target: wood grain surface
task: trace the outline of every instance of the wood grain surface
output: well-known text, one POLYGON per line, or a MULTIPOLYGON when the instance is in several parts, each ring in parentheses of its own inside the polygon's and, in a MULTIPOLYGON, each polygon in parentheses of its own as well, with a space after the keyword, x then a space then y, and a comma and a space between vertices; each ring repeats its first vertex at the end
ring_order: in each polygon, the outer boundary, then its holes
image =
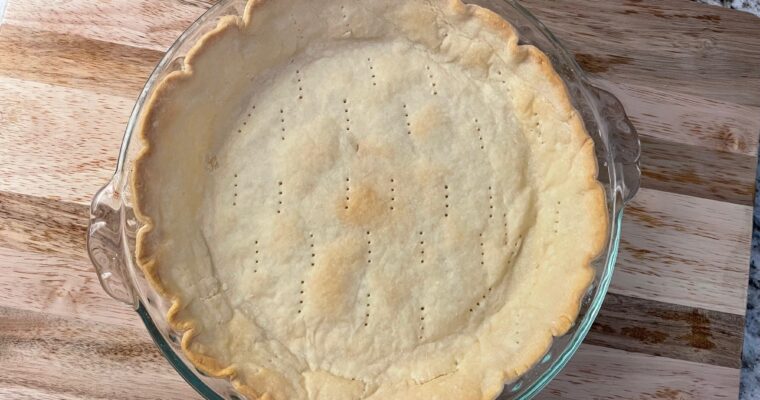
MULTIPOLYGON (((526 0, 522 3, 544 21, 573 52, 595 81, 620 98, 642 137, 642 190, 626 211, 619 260, 608 297, 586 341, 565 369, 538 398, 546 399, 733 399, 737 398, 751 232, 752 207, 760 117, 760 20, 750 15, 684 1, 637 0, 587 1, 526 0)), ((156 350, 135 312, 104 294, 84 250, 89 199, 113 172, 123 131, 138 92, 165 49, 214 0, 66 0, 8 0, 5 18, 0 21, 0 399, 199 399, 156 350)))

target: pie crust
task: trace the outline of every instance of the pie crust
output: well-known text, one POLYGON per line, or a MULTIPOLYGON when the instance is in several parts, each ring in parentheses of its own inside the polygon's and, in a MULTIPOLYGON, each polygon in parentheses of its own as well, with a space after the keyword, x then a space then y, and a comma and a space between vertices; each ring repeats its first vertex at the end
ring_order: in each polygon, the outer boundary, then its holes
POLYGON ((545 55, 532 45, 520 45, 513 27, 491 11, 455 0, 250 0, 242 17, 227 16, 191 49, 181 68, 160 81, 148 102, 138 128, 143 147, 134 164, 132 179, 136 215, 142 224, 137 237, 136 259, 153 287, 172 304, 166 319, 182 336, 182 349, 195 366, 208 375, 229 378, 237 390, 250 399, 494 399, 505 385, 532 367, 546 352, 553 338, 567 332, 577 316, 580 302, 594 275, 590 263, 606 243, 607 213, 603 189, 598 182, 594 146, 568 96, 567 90, 545 55))

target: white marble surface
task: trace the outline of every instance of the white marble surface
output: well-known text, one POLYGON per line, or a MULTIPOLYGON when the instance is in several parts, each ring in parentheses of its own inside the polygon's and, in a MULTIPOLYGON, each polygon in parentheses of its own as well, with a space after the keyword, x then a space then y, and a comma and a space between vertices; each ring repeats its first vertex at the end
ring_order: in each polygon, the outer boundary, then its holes
POLYGON ((752 13, 756 15, 760 16, 760 0, 697 0, 703 3, 714 5, 718 5, 727 7, 752 13))

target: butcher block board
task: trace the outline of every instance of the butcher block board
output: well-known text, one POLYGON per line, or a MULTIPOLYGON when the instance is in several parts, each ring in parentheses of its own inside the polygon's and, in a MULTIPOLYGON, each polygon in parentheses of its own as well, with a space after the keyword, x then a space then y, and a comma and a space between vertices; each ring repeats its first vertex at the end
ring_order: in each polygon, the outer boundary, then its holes
MULTIPOLYGON (((738 391, 760 112, 760 20, 748 14, 686 1, 638 0, 634 1, 528 0, 523 2, 566 44, 593 79, 620 98, 642 137, 642 189, 625 213, 619 260, 608 297, 591 332, 572 361, 541 395, 541 399, 736 399, 738 391)), ((199 399, 172 369, 152 343, 135 312, 104 294, 84 251, 89 199, 113 172, 122 135, 134 101, 151 70, 174 39, 214 2, 201 0, 2 0, 8 4, 0 29, 0 399, 199 399)))

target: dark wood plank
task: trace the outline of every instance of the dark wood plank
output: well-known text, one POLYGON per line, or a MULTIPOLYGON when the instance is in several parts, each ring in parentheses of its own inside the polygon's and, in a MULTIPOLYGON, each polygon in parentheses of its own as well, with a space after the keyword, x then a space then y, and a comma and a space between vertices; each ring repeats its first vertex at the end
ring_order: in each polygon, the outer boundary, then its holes
POLYGON ((659 89, 749 106, 760 106, 760 69, 756 61, 760 59, 760 24, 755 16, 726 9, 699 4, 688 0, 636 0, 591 2, 580 0, 561 1, 547 0, 526 0, 521 2, 549 27, 561 41, 579 56, 579 60, 589 72, 614 82, 640 84, 659 89))
POLYGON ((584 343, 628 351, 733 368, 740 368, 742 343, 744 331, 744 316, 683 306, 609 293, 584 343))
POLYGON ((616 96, 624 106, 627 114, 641 136, 720 151, 743 154, 751 158, 757 157, 758 137, 760 133, 760 107, 744 106, 728 102, 713 100, 697 96, 675 93, 664 88, 658 88, 614 82, 596 78, 592 80, 592 84, 606 89, 616 96))
POLYGON ((87 257, 85 243, 89 213, 88 207, 84 205, 64 202, 57 200, 5 192, 0 192, 0 245, 9 248, 52 255, 63 255, 83 260, 87 257))
POLYGON ((718 151, 650 137, 641 136, 641 151, 642 187, 663 191, 751 206, 754 200, 755 176, 757 165, 756 158, 731 152, 718 151))
POLYGON ((144 331, 68 318, 55 317, 41 313, 29 312, 0 307, 0 395, 12 393, 8 398, 61 398, 125 400, 184 399, 197 399, 201 398, 171 368, 144 331))

